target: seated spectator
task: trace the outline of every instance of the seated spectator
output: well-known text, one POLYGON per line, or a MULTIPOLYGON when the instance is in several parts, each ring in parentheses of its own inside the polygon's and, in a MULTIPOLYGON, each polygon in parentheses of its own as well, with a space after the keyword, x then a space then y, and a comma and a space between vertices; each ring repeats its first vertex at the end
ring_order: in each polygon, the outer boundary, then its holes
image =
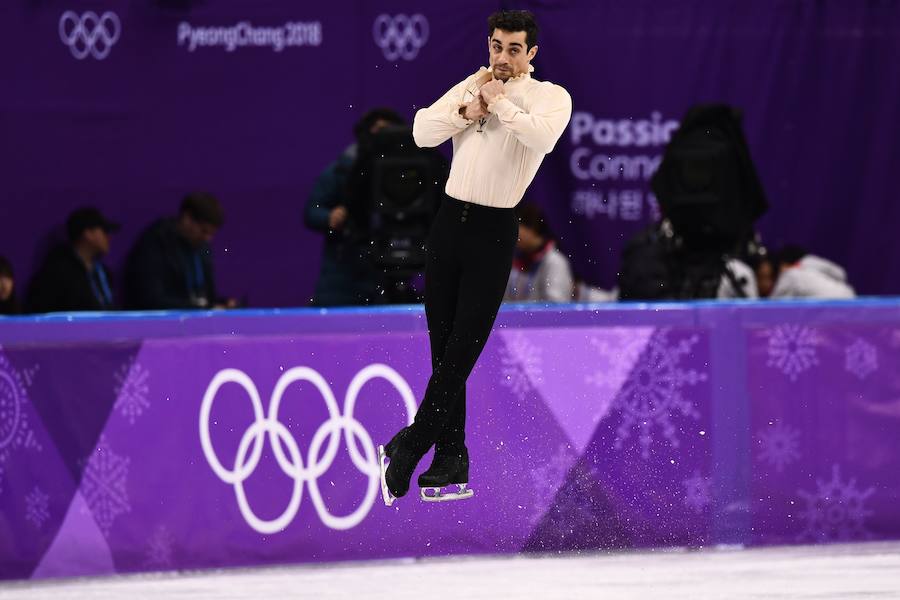
POLYGON ((583 280, 576 277, 573 289, 573 302, 583 303, 614 302, 618 300, 618 287, 608 290, 598 287, 592 286, 583 280))
POLYGON ((224 220, 223 210, 215 197, 206 193, 191 193, 183 199, 177 217, 159 219, 143 232, 132 249, 126 262, 125 280, 126 308, 142 310, 234 308, 238 303, 233 299, 221 300, 217 297, 213 274, 210 244, 224 220))
POLYGON ((845 270, 836 264, 821 257, 810 254, 798 246, 790 245, 783 248, 777 255, 777 268, 778 276, 771 294, 771 298, 809 298, 832 299, 850 299, 856 297, 855 290, 848 284, 845 270))
POLYGON ((4 257, 0 255, 0 315, 14 315, 20 313, 20 307, 17 300, 15 290, 15 278, 11 263, 4 257))
POLYGON ((777 275, 777 268, 771 255, 764 253, 756 258, 752 263, 757 282, 757 285, 760 298, 766 298, 770 297, 774 288, 777 275))
POLYGON ((115 308, 108 268, 99 259, 108 254, 110 247, 110 234, 118 230, 120 225, 106 219, 96 208, 86 207, 71 212, 66 223, 66 231, 68 242, 60 245, 51 250, 31 280, 26 297, 26 308, 28 312, 88 311, 110 310, 115 308))
POLYGON ((517 210, 519 221, 519 233, 513 265, 504 298, 505 301, 521 302, 571 302, 574 283, 572 273, 568 259, 557 247, 543 213, 539 207, 533 204, 526 203, 519 206, 517 210))

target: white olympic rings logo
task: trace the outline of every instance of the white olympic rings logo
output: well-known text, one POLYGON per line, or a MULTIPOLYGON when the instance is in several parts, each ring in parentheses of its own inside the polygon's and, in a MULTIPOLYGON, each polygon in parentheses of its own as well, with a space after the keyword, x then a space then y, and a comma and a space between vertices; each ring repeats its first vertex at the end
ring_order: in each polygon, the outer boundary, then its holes
POLYGON ((352 380, 347 390, 344 403, 344 414, 340 414, 334 394, 325 379, 312 368, 300 366, 286 371, 279 379, 271 396, 268 415, 264 415, 259 392, 249 376, 237 369, 224 369, 214 376, 204 395, 200 411, 200 439, 205 456, 216 475, 224 482, 234 486, 239 508, 247 523, 260 534, 271 534, 283 530, 296 516, 301 502, 304 482, 308 484, 310 498, 322 522, 331 529, 344 530, 357 526, 368 514, 380 490, 380 469, 374 444, 366 429, 354 418, 353 413, 358 395, 365 384, 375 378, 384 378, 398 390, 406 407, 408 424, 412 423, 416 410, 415 398, 409 385, 398 372, 385 364, 372 364, 362 369, 352 380), (236 383, 245 389, 251 401, 255 419, 243 436, 238 446, 233 469, 229 470, 218 459, 210 438, 210 417, 213 401, 224 383, 236 383), (274 520, 261 520, 249 505, 243 484, 256 468, 262 455, 264 434, 268 434, 277 462, 282 471, 294 480, 292 494, 286 510, 274 520), (305 467, 296 440, 278 419, 282 397, 288 387, 298 381, 309 381, 319 390, 326 404, 330 419, 313 435, 305 467), (339 434, 342 429, 353 465, 369 479, 364 500, 353 513, 343 516, 333 516, 325 505, 316 480, 331 467, 338 450, 339 434), (329 443, 320 461, 318 454, 327 436, 329 443), (356 443, 357 438, 363 443, 362 454, 356 443))
POLYGON ((373 37, 376 44, 383 52, 386 59, 392 61, 402 58, 409 61, 415 59, 419 51, 427 42, 429 35, 429 25, 427 20, 421 13, 410 16, 403 14, 392 16, 383 13, 375 19, 373 26, 373 37))
POLYGON ((97 60, 104 60, 109 54, 112 47, 119 39, 121 32, 121 22, 115 13, 108 11, 99 16, 90 10, 79 16, 75 11, 67 11, 61 16, 58 27, 60 38, 65 45, 69 47, 72 54, 76 59, 82 60, 90 54, 97 60))

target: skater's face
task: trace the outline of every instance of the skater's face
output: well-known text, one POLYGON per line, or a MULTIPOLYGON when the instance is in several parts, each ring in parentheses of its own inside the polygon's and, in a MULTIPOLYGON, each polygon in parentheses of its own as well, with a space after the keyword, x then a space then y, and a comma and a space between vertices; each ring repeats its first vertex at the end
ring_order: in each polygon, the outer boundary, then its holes
POLYGON ((536 54, 538 47, 534 46, 527 48, 525 31, 510 32, 495 28, 488 40, 490 66, 495 78, 504 81, 529 71, 530 62, 536 54))

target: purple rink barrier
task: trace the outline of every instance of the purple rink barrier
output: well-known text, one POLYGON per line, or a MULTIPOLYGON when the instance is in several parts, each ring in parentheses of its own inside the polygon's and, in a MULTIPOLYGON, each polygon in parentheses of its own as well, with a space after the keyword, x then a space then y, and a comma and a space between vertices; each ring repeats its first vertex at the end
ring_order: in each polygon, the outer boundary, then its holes
POLYGON ((472 501, 432 505, 407 496, 388 510, 380 501, 374 448, 409 420, 431 373, 424 314, 419 306, 368 310, 310 310, 184 314, 57 315, 0 320, 0 574, 5 579, 418 556, 733 544, 821 543, 842 540, 900 539, 900 298, 839 303, 751 303, 641 304, 506 307, 468 383, 472 501))
POLYGON ((486 17, 501 6, 533 9, 540 25, 534 77, 563 85, 572 95, 574 112, 568 128, 540 168, 527 196, 547 210, 548 220, 577 272, 595 286, 614 287, 624 242, 659 216, 649 183, 674 126, 695 103, 725 102, 742 108, 747 141, 772 208, 758 224, 765 242, 773 247, 795 242, 844 266, 861 294, 900 294, 900 239, 877 233, 900 231, 900 211, 889 199, 896 196, 895 173, 900 172, 897 132, 900 121, 900 1, 831 1, 827 2, 687 0, 552 0, 424 2, 420 0, 249 1, 3 0, 0 4, 0 166, 0 219, 5 224, 0 253, 11 260, 23 284, 37 267, 47 242, 36 243, 76 205, 94 204, 122 225, 107 260, 119 284, 126 254, 145 225, 175 210, 182 194, 199 187, 219 196, 227 218, 213 245, 218 289, 258 307, 306 305, 314 292, 323 238, 303 226, 303 208, 319 174, 352 142, 352 126, 370 107, 391 106, 408 119, 488 61, 486 17), (276 263, 279 276, 258 266, 276 263))

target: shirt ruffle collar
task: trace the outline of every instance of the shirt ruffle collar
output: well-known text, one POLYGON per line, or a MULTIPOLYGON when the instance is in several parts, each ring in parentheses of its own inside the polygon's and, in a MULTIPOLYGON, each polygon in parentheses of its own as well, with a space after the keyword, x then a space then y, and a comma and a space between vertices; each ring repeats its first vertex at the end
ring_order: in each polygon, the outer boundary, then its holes
MULTIPOLYGON (((534 72, 534 66, 529 63, 528 71, 515 76, 508 79, 505 83, 509 83, 530 78, 530 74, 534 72)), ((482 66, 479 70, 478 74, 479 76, 488 71, 490 71, 489 67, 482 66)))

